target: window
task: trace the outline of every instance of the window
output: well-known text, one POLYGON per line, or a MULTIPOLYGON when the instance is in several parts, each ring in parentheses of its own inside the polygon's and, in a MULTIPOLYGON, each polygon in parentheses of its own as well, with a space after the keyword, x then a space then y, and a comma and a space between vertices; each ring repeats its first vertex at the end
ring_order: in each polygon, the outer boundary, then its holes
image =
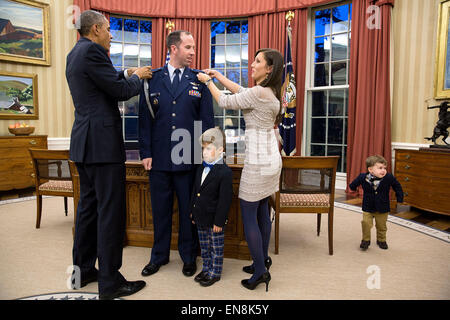
POLYGON ((319 8, 312 11, 312 36, 309 86, 306 90, 308 101, 306 121, 306 155, 317 156, 335 155, 340 156, 338 167, 338 172, 346 172, 346 166, 348 103, 349 66, 351 31, 351 13, 352 7, 351 3, 338 6, 325 8, 319 8))
MULTIPOLYGON (((243 87, 248 87, 248 20, 231 20, 229 21, 215 21, 211 22, 211 50, 210 67, 222 73, 229 79, 243 87)), ((215 125, 219 127, 224 131, 227 138, 227 143, 235 143, 239 141, 243 141, 243 134, 245 126, 242 114, 240 110, 225 110, 219 107, 214 100, 214 109, 215 125)), ((219 82, 214 81, 220 90, 227 91, 219 82)))
MULTIPOLYGON (((127 17, 111 16, 110 23, 111 33, 113 37, 111 44, 110 54, 111 60, 115 68, 120 71, 132 67, 151 66, 152 21, 148 20, 127 17)), ((123 127, 123 136, 125 142, 138 142, 138 124, 139 96, 135 96, 129 100, 120 102, 118 106, 121 114, 123 127)))

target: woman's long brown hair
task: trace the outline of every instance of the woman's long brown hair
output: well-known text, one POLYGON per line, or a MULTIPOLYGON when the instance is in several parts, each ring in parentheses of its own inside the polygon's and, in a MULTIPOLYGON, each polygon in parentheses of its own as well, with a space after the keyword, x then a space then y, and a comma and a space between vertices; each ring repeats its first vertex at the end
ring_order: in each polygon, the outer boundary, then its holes
POLYGON ((265 59, 268 66, 272 66, 272 71, 268 75, 259 85, 263 87, 270 87, 277 98, 280 102, 280 108, 277 116, 275 121, 275 125, 277 125, 281 122, 283 114, 281 112, 282 105, 281 92, 282 84, 283 66, 284 60, 282 54, 277 50, 269 48, 263 48, 258 50, 255 54, 255 58, 259 53, 263 53, 265 59))

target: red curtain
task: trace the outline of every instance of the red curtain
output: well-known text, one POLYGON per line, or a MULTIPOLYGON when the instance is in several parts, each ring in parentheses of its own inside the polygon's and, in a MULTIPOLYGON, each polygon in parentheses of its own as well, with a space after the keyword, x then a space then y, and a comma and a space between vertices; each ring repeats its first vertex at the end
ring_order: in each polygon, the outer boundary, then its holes
MULTIPOLYGON (((292 34, 292 41, 291 46, 294 71, 296 82, 296 89, 297 95, 296 100, 297 104, 296 117, 296 127, 297 155, 301 155, 301 146, 303 125, 306 61, 307 34, 305 30, 307 30, 307 9, 293 10, 295 16, 291 22, 292 34)), ((287 21, 285 18, 285 12, 281 13, 273 13, 249 17, 249 48, 248 52, 249 62, 249 75, 251 75, 251 63, 257 50, 261 48, 271 48, 279 50, 283 55, 284 53, 287 37, 286 29, 287 25, 287 21)), ((253 80, 249 76, 249 87, 254 85, 253 80)))
MULTIPOLYGON (((366 172, 365 160, 368 156, 376 154, 382 155, 389 163, 388 170, 390 170, 391 154, 391 130, 390 79, 389 75, 390 65, 390 36, 391 10, 394 0, 388 0, 378 1, 370 0, 353 1, 352 32, 352 42, 350 54, 350 75, 348 113, 347 185, 362 172, 366 172), (379 16, 375 17, 376 13, 367 9, 374 4, 379 7, 379 16), (379 28, 374 27, 375 18, 379 18, 379 28)), ((346 192, 351 192, 348 188, 346 192)))
POLYGON ((162 1, 138 0, 90 0, 92 8, 113 13, 118 13, 136 16, 179 18, 194 18, 199 19, 222 18, 259 15, 268 13, 279 12, 321 5, 332 2, 337 0, 237 0, 220 1, 214 0, 166 0, 162 1))

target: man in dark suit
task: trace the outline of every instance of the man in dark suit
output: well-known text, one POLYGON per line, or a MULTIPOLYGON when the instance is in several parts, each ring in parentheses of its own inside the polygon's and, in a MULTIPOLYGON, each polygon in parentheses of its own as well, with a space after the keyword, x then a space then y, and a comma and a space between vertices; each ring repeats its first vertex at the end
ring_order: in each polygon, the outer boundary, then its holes
POLYGON ((70 159, 76 163, 80 178, 80 197, 77 213, 73 251, 73 264, 79 267, 80 274, 73 276, 81 282, 73 288, 77 289, 98 280, 99 299, 111 299, 132 294, 142 289, 145 285, 144 281, 128 282, 119 272, 122 262, 122 250, 125 231, 126 216, 125 175, 125 154, 120 113, 118 107, 118 101, 127 100, 140 92, 141 79, 151 78, 151 67, 135 68, 119 73, 114 68, 108 55, 112 37, 109 31, 109 21, 102 15, 94 11, 84 11, 79 18, 79 32, 81 37, 67 57, 66 76, 75 107, 75 120, 72 130, 70 146, 70 159), (95 262, 98 257, 98 272, 95 266, 95 262))
POLYGON ((161 265, 167 264, 169 260, 172 231, 173 200, 175 191, 178 200, 179 216, 178 250, 184 264, 182 271, 185 276, 193 276, 196 271, 196 258, 198 250, 198 239, 189 217, 189 204, 194 172, 194 155, 201 161, 201 148, 197 141, 202 132, 214 126, 214 119, 211 94, 205 85, 198 81, 196 76, 199 71, 189 68, 195 55, 195 43, 191 34, 186 31, 175 31, 167 36, 167 46, 170 51, 170 62, 162 68, 154 70, 152 80, 143 83, 139 105, 139 133, 140 155, 145 169, 150 170, 149 176, 154 234, 154 241, 150 261, 142 271, 142 276, 148 276, 157 272, 161 265))

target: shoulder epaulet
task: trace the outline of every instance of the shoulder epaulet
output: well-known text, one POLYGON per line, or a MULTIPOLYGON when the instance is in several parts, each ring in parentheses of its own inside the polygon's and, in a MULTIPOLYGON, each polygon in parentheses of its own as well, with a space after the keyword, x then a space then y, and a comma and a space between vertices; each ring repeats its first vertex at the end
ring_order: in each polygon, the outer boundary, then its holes
POLYGON ((152 73, 160 71, 165 67, 159 67, 161 68, 153 69, 152 68, 152 73))
POLYGON ((204 72, 202 70, 196 69, 190 69, 190 70, 195 73, 204 72))

